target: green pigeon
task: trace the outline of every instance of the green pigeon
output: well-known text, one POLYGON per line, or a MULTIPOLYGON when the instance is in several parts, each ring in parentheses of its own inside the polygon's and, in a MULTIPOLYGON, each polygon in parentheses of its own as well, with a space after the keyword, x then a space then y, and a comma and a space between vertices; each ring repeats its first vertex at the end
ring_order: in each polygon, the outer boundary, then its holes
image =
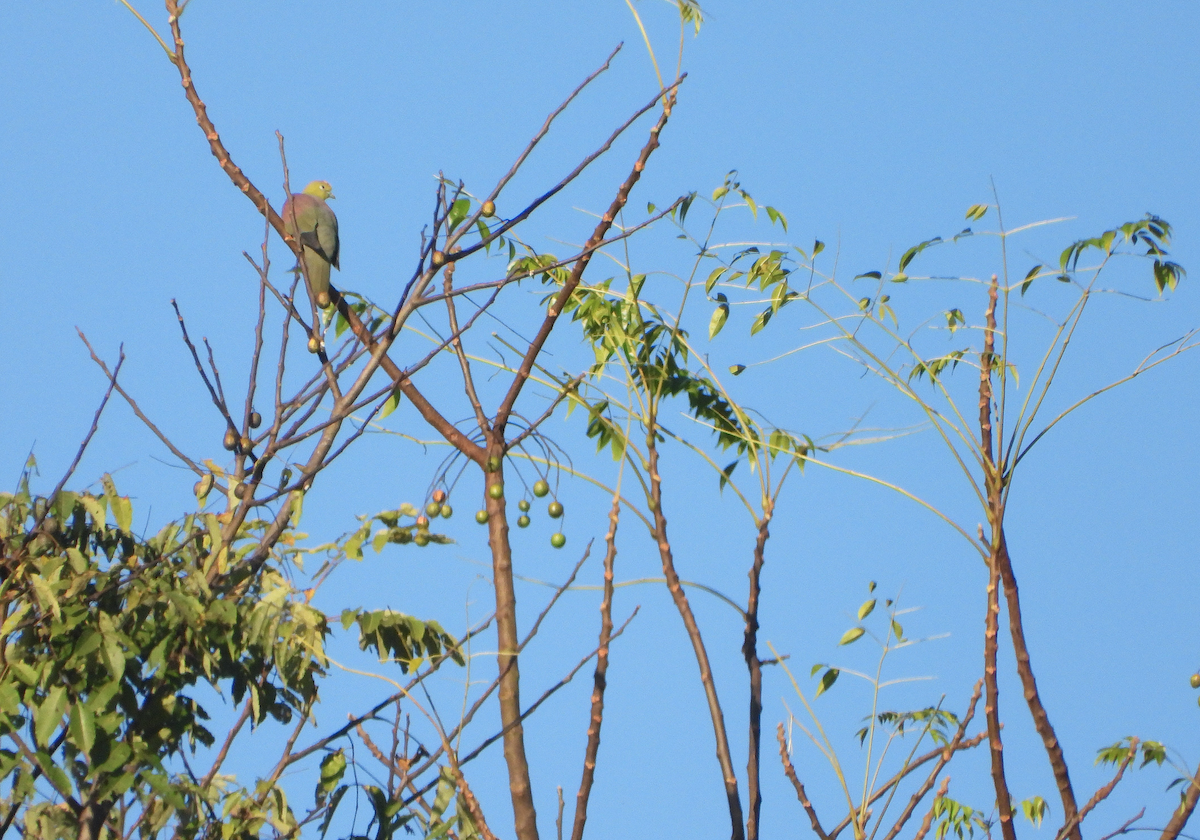
POLYGON ((329 306, 330 267, 339 268, 339 242, 336 216, 325 201, 334 197, 331 186, 327 181, 316 180, 309 183, 301 193, 292 194, 284 204, 282 215, 285 225, 303 246, 304 265, 310 298, 316 306, 323 309, 329 306))

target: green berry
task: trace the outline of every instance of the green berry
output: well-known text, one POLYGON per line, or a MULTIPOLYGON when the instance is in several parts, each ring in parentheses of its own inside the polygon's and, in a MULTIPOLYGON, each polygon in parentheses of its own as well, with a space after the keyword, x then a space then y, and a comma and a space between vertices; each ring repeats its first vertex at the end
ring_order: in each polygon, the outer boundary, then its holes
POLYGON ((566 542, 566 536, 560 532, 552 535, 551 538, 551 545, 558 550, 565 546, 566 542))
POLYGON ((488 487, 487 493, 490 498, 498 500, 504 496, 504 488, 502 483, 494 483, 488 487))
POLYGON ((414 535, 413 540, 418 546, 426 546, 430 541, 430 537, 427 531, 420 530, 414 535))
POLYGON ((518 518, 517 523, 518 527, 524 528, 528 527, 531 521, 529 516, 523 514, 518 518))
POLYGON ((443 518, 448 519, 452 517, 453 513, 452 507, 448 504, 442 504, 440 507, 440 514, 443 518))
POLYGON ((262 418, 260 413, 256 411, 252 411, 249 418, 249 424, 251 428, 258 428, 262 422, 262 418))
POLYGON ((1194 673, 1190 678, 1190 684, 1193 689, 1200 689, 1200 673, 1194 673))
POLYGON ((475 518, 478 524, 486 524, 488 520, 489 516, 487 511, 482 509, 476 512, 475 518))
POLYGON ((548 504, 548 513, 551 518, 560 518, 564 512, 564 508, 562 504, 556 500, 548 504))
POLYGON ((499 471, 501 464, 501 459, 497 456, 490 456, 486 462, 486 472, 493 473, 499 471))
POLYGON ((545 497, 549 492, 550 489, 548 483, 544 480, 538 480, 533 486, 532 490, 534 495, 539 498, 545 497))
POLYGON ((442 506, 436 502, 431 501, 426 505, 425 510, 426 514, 431 518, 439 515, 442 506))
POLYGON ((518 507, 521 512, 528 512, 531 506, 529 501, 526 499, 521 499, 518 503, 518 507))

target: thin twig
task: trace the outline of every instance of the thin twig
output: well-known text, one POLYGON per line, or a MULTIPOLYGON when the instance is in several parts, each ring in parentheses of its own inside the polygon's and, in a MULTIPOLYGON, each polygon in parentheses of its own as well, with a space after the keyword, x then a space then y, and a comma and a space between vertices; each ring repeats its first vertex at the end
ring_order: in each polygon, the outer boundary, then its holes
POLYGON ((122 344, 119 349, 119 358, 111 374, 106 373, 109 379, 109 384, 94 415, 91 425, 82 442, 74 458, 48 498, 51 504, 47 505, 47 510, 37 522, 35 528, 39 527, 53 504, 77 468, 91 440, 98 429, 98 423, 116 385, 118 375, 126 357, 124 353, 122 344))
POLYGON ((1139 739, 1135 737, 1130 739, 1130 745, 1127 753, 1120 763, 1114 777, 1105 785, 1099 788, 1079 812, 1071 819, 1066 821, 1055 835, 1055 840, 1059 840, 1075 830, 1092 810, 1102 801, 1110 795, 1120 781, 1131 762, 1136 756, 1139 739))
MULTIPOLYGON (((619 496, 614 498, 609 515, 609 528, 605 537, 606 549, 603 574, 604 582, 603 598, 600 606, 601 624, 596 667, 594 673, 593 688, 583 771, 577 795, 571 839, 582 840, 587 817, 587 809, 594 778, 602 727, 610 642, 613 628, 612 615, 612 604, 614 589, 614 566, 616 553, 615 538, 619 521, 620 501, 619 496)), ((560 789, 559 839, 562 834, 561 827, 562 797, 560 789)))
POLYGON ((933 801, 929 810, 926 814, 913 840, 922 840, 928 833, 931 827, 937 805, 939 801, 947 795, 950 779, 948 775, 943 780, 933 801))
POLYGON ((793 785, 799 801, 809 817, 813 831, 820 840, 829 840, 829 836, 823 829, 813 806, 807 795, 804 787, 797 774, 788 754, 783 723, 778 723, 777 728, 777 737, 780 747, 780 755, 785 773, 793 785))

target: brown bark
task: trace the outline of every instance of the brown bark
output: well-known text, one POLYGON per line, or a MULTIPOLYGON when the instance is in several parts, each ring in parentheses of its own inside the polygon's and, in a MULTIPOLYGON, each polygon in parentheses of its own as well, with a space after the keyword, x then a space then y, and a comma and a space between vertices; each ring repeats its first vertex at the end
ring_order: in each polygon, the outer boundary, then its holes
POLYGON ((799 778, 788 755, 783 723, 779 723, 777 727, 777 736, 780 747, 780 755, 784 768, 785 774, 792 783, 799 801, 809 817, 813 831, 820 840, 830 840, 829 836, 821 826, 819 819, 802 783, 799 778))
MULTIPOLYGON (((1070 826, 1068 837, 1072 840, 1082 840, 1079 824, 1079 811, 1064 755, 1039 694, 1023 629, 1023 620, 1017 584, 1005 539, 1003 493, 1006 481, 1003 460, 997 465, 991 420, 994 407, 991 373, 995 358, 996 309, 998 297, 998 278, 993 274, 989 288, 984 345, 980 358, 980 390, 979 415, 991 538, 989 564, 989 632, 992 632, 993 610, 998 614, 998 598, 992 589, 1002 582, 1007 607, 1009 628, 1024 696, 1048 757, 1063 806, 1065 825, 1070 826)), ((995 668, 996 640, 989 640, 991 651, 990 668, 995 668)), ((1007 812, 1002 810, 1002 821, 1007 812)))
POLYGON ((762 799, 760 785, 762 691, 762 664, 757 652, 758 610, 761 588, 761 574, 765 558, 765 547, 769 534, 769 526, 772 514, 772 503, 767 500, 757 534, 753 563, 748 575, 750 580, 742 652, 749 671, 749 728, 747 773, 748 795, 748 813, 746 821, 746 840, 757 840, 759 833, 759 824, 762 799))
POLYGON ((1006 780, 998 705, 998 675, 997 670, 1000 576, 998 559, 1000 531, 1003 516, 1000 489, 1000 478, 995 467, 992 423, 993 393, 991 382, 996 322, 995 315, 998 293, 998 278, 993 274, 990 286, 983 351, 980 355, 979 416, 989 517, 993 539, 988 561, 987 605, 985 623, 985 714, 988 732, 992 775, 1003 840, 1016 840, 1011 794, 1006 780))
MULTIPOLYGON (((654 525, 652 535, 657 544, 667 585, 693 647, 708 705, 716 742, 716 754, 722 775, 732 827, 732 840, 745 840, 742 811, 736 776, 732 763, 726 728, 709 661, 702 636, 674 565, 673 556, 667 536, 667 521, 662 509, 661 478, 658 467, 659 455, 656 445, 649 445, 648 452, 654 525)), ((651 440, 654 432, 651 427, 651 440)))
MULTIPOLYGON (((489 544, 493 560, 493 577, 496 605, 495 612, 499 647, 497 657, 499 673, 498 699, 503 727, 503 752, 508 770, 510 792, 513 808, 516 834, 519 840, 537 840, 538 833, 528 765, 524 743, 521 711, 516 602, 505 500, 487 497, 489 544)), ((502 461, 499 449, 493 449, 489 459, 495 458, 498 468, 485 474, 485 488, 503 482, 502 461)))
POLYGON ((1063 751, 1039 694, 1023 630, 1023 623, 1018 589, 1002 527, 999 534, 999 544, 995 557, 1006 598, 1010 633, 1013 642, 1018 672, 1024 691, 1024 696, 1034 720, 1035 727, 1044 745, 1061 798, 1065 823, 1072 826, 1067 836, 1073 840, 1082 840, 1079 822, 1081 818, 1063 751))
POLYGON ((609 515, 610 525, 606 537, 606 552, 604 562, 604 587, 601 608, 601 625, 590 716, 583 774, 578 792, 571 840, 582 840, 587 817, 587 808, 593 783, 599 747, 607 682, 608 653, 613 631, 612 606, 614 587, 615 536, 619 522, 620 500, 615 497, 609 515))
POLYGON ((1200 767, 1196 772, 1196 778, 1188 779, 1188 789, 1179 807, 1175 809, 1170 820, 1161 834, 1161 840, 1176 840, 1188 822, 1195 809, 1200 798, 1200 783, 1196 780, 1200 778, 1200 767))

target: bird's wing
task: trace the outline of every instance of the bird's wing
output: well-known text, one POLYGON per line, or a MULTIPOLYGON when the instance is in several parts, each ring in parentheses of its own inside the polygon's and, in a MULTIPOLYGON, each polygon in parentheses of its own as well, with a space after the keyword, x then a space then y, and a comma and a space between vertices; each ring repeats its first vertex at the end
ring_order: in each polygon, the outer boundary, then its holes
POLYGON ((339 261, 340 246, 336 216, 328 206, 325 201, 317 199, 314 211, 316 220, 315 233, 318 244, 314 249, 319 250, 334 267, 340 270, 339 261))

